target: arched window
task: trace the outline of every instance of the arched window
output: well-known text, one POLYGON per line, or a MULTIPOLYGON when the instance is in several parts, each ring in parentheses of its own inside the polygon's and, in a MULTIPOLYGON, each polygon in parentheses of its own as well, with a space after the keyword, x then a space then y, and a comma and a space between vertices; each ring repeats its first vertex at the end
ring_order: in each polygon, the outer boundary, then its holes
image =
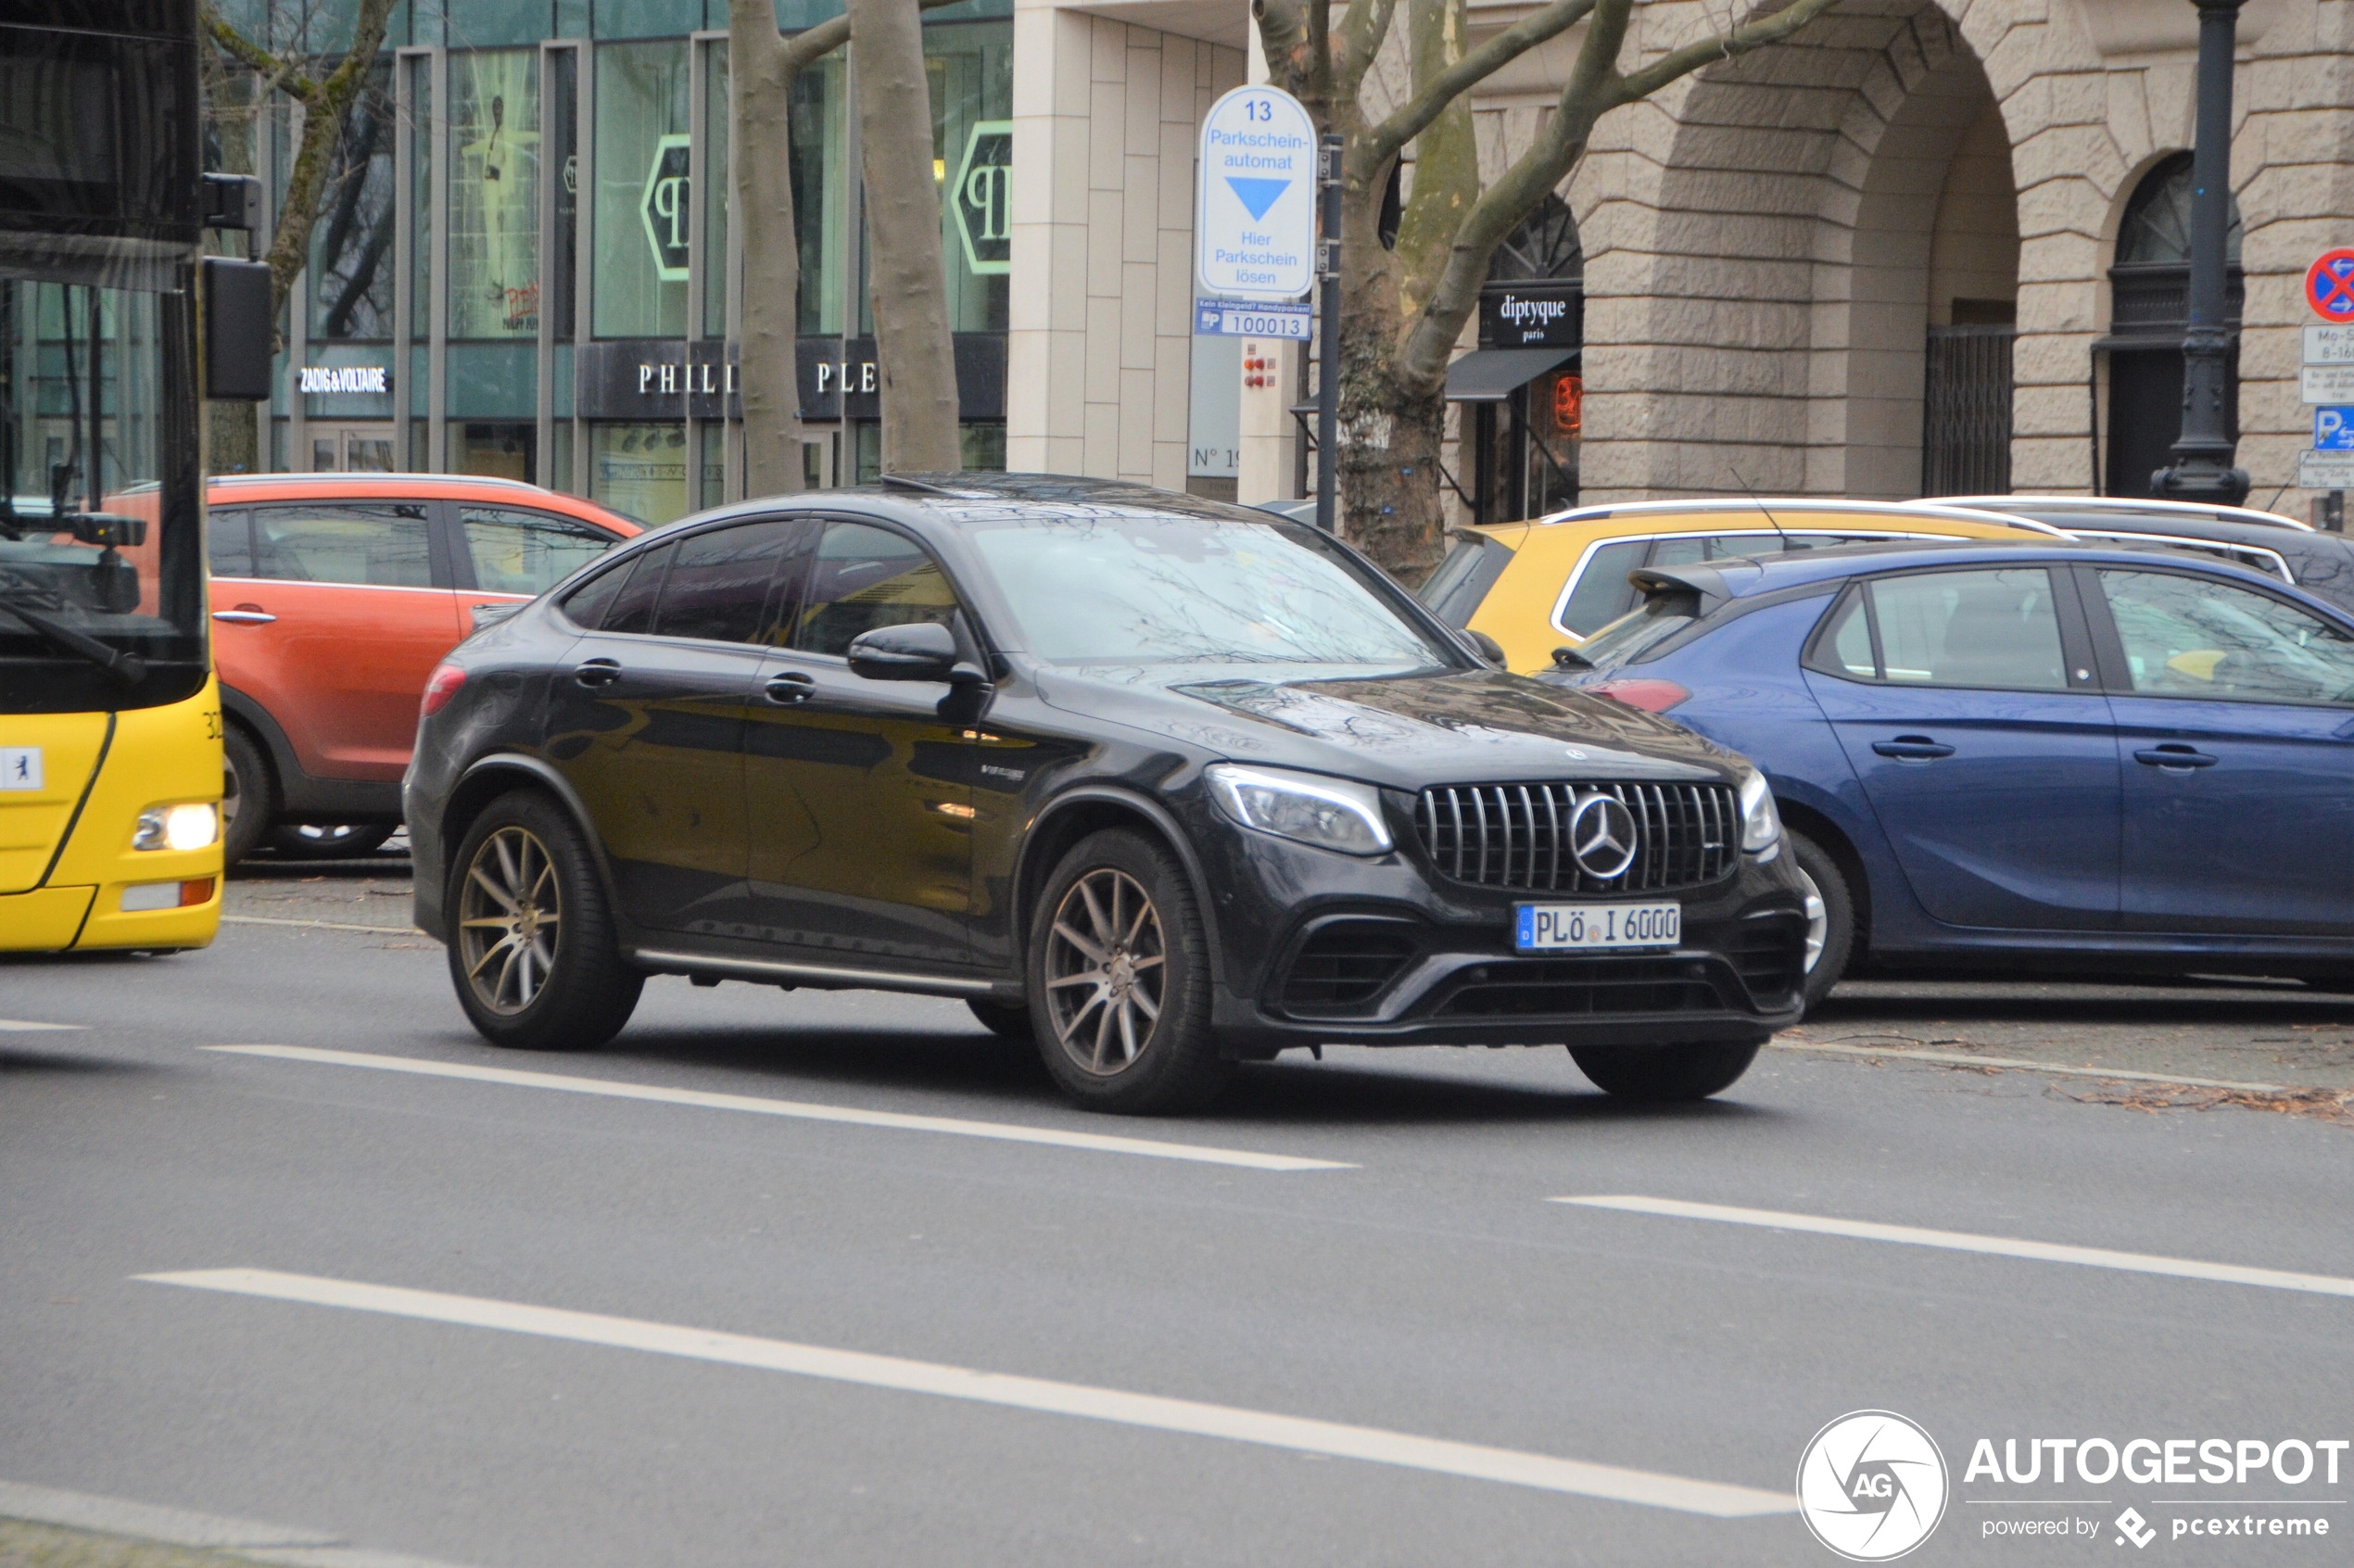
MULTIPOLYGON (((2107 358, 2107 448, 2101 466, 2103 490, 2113 495, 2145 497, 2152 494, 2151 474, 2171 462, 2171 448, 2180 432, 2183 369, 2181 346, 2188 322, 2193 156, 2182 151, 2158 161, 2135 187, 2121 215, 2111 279, 2110 333, 2097 344, 2107 358)), ((2227 319, 2233 329, 2239 325, 2245 287, 2240 260, 2243 224, 2235 200, 2231 201, 2226 244, 2227 319)), ((2236 436, 2236 351, 2227 379, 2226 424, 2236 436)))
MULTIPOLYGON (((2172 155, 2153 168, 2136 188, 2124 211, 2117 245, 2116 261, 2120 265, 2170 265, 2187 268, 2190 259, 2191 209, 2194 192, 2192 154, 2185 152, 2172 155)), ((2235 199, 2231 199, 2226 245, 2227 266, 2241 262, 2243 222, 2235 199)))
POLYGON ((1582 247, 1574 216, 1558 196, 1548 194, 1536 210, 1500 244, 1490 263, 1489 283, 1544 281, 1582 284, 1582 247))

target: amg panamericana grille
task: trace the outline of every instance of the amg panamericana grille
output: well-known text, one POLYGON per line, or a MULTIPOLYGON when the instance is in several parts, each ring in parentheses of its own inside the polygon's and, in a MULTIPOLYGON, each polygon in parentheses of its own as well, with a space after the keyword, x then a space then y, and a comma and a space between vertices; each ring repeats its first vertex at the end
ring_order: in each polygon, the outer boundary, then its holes
POLYGON ((1736 791, 1728 786, 1594 781, 1440 787, 1421 791, 1415 812, 1420 842, 1442 876, 1483 886, 1543 892, 1614 894, 1666 891, 1706 885, 1730 876, 1738 866, 1740 822, 1736 791), (1593 791, 1614 797, 1627 806, 1639 833, 1638 854, 1626 871, 1606 881, 1584 872, 1573 856, 1568 828, 1577 802, 1593 791))

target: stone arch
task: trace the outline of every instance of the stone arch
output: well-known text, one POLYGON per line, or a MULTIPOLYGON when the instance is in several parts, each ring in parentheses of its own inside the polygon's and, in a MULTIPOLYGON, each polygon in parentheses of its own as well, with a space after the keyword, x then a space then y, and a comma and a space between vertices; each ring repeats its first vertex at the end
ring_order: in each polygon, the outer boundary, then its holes
POLYGON ((1919 493, 1924 344, 1930 328, 1953 324, 1957 298, 1975 321, 2016 308, 2019 239, 2009 134, 1983 67, 1953 19, 1930 0, 1847 0, 1785 44, 1706 69, 1675 100, 1656 106, 1646 213, 1621 216, 1618 246, 1589 259, 1588 296, 1638 303, 1594 313, 1588 344, 1588 493, 1604 496, 1762 492, 1895 496, 1919 493))

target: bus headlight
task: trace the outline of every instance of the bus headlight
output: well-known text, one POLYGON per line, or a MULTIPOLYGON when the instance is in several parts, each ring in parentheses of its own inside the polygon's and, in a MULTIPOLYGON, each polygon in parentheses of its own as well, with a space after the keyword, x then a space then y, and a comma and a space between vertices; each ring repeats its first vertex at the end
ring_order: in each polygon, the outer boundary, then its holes
POLYGON ((157 850, 191 851, 209 846, 218 839, 218 809, 209 803, 185 803, 150 808, 139 814, 133 848, 143 851, 157 850))

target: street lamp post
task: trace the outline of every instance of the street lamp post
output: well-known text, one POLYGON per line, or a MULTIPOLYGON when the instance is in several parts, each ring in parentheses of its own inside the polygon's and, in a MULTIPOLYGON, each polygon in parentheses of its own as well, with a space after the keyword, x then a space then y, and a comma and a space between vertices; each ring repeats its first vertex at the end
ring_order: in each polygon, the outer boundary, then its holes
POLYGON ((2193 0, 2199 16, 2188 324, 2183 345, 2184 386, 2181 435, 2172 449, 2173 463, 2152 475, 2156 494, 2172 499, 2237 505, 2244 501, 2251 485, 2246 472, 2234 465, 2234 443, 2226 422, 2228 332, 2225 249, 2230 210, 2230 148, 2235 23, 2243 0, 2193 0))

